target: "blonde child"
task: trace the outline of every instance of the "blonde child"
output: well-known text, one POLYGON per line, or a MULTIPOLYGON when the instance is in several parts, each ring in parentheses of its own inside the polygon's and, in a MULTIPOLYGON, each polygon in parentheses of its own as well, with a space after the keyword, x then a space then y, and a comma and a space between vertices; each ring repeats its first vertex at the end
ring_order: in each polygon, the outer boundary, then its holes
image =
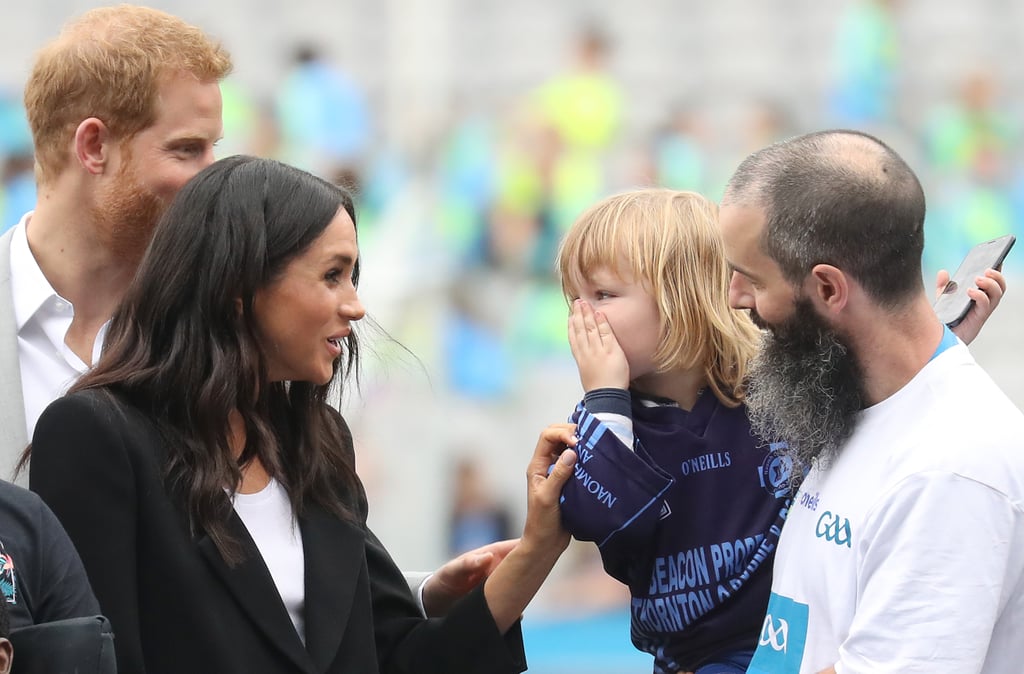
POLYGON ((598 543, 607 572, 630 587, 632 643, 655 657, 654 672, 743 672, 756 643, 770 591, 772 554, 786 513, 789 472, 779 453, 752 436, 742 402, 742 387, 747 364, 759 345, 758 331, 746 315, 728 308, 729 273, 718 230, 716 205, 696 193, 649 189, 618 195, 599 202, 581 215, 563 240, 557 258, 564 295, 572 302, 568 336, 586 394, 573 416, 581 440, 575 474, 563 490, 562 517, 575 537, 598 543))

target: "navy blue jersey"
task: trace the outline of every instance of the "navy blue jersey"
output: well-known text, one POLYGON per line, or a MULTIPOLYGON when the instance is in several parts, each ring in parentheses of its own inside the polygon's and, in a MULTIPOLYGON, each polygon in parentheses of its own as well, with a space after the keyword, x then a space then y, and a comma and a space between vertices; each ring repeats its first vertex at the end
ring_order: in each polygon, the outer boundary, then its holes
POLYGON ((635 399, 623 411, 631 410, 635 447, 629 448, 594 415, 581 403, 572 417, 580 439, 575 474, 563 490, 562 511, 566 526, 576 538, 597 542, 607 572, 630 587, 632 643, 655 656, 655 673, 692 670, 722 654, 756 647, 770 592, 772 560, 787 509, 788 462, 780 456, 777 445, 769 446, 752 435, 745 407, 728 408, 706 391, 689 412, 662 401, 635 399))

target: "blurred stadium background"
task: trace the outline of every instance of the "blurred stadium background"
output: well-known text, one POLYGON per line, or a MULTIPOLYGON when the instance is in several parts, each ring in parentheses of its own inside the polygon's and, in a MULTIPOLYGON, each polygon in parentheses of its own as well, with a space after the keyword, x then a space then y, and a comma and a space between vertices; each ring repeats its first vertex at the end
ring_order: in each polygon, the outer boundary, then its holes
MULTIPOLYGON (((1020 234, 1024 202, 1024 157, 1022 149, 1024 3, 1014 0, 715 0, 560 0, 289 0, 161 0, 150 4, 177 14, 221 38, 234 56, 237 70, 225 84, 225 136, 219 154, 243 152, 278 157, 352 186, 359 194, 364 300, 379 330, 367 325, 361 334, 369 346, 360 392, 344 399, 358 441, 359 467, 370 494, 372 524, 404 568, 432 568, 461 548, 522 527, 524 466, 541 426, 564 419, 581 393, 564 337, 565 307, 551 273, 557 239, 582 207, 606 194, 638 185, 657 184, 719 196, 726 177, 746 153, 780 137, 831 126, 873 131, 901 152, 922 178, 929 201, 925 279, 930 287, 938 268, 954 268, 970 245, 1010 231, 1020 234)), ((605 578, 588 546, 573 545, 523 623, 532 672, 649 672, 649 659, 631 651, 623 588, 605 578)), ((35 50, 56 34, 64 20, 100 3, 80 0, 5 1, 0 27, 0 232, 34 203, 30 144, 20 105, 21 90, 35 50)), ((1020 340, 1024 330, 1024 250, 1007 258, 1010 293, 971 350, 1019 406, 1024 402, 1020 340)))

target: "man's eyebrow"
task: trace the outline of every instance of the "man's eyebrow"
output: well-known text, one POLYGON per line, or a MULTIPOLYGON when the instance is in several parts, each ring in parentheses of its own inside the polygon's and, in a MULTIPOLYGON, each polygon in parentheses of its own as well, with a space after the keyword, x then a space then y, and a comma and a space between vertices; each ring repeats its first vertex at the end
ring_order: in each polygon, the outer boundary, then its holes
POLYGON ((731 271, 738 273, 744 276, 753 281, 759 281, 758 277, 747 270, 734 264, 730 262, 728 265, 731 271))
MULTIPOLYGON (((168 146, 172 146, 200 142, 202 143, 211 142, 209 137, 199 134, 186 133, 179 135, 170 137, 166 142, 168 146)), ((220 135, 213 143, 218 142, 224 137, 220 135)))

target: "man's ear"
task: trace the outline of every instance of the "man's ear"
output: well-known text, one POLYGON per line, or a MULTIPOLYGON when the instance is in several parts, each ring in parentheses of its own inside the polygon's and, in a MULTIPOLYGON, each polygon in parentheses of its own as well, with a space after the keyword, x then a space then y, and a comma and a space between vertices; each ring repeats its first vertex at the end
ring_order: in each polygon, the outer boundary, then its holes
POLYGON ((843 271, 836 267, 828 264, 818 264, 813 267, 807 281, 807 293, 823 313, 830 314, 837 314, 843 310, 850 300, 851 287, 849 278, 843 271))
POLYGON ((6 638, 0 638, 0 674, 10 674, 13 661, 13 647, 10 641, 6 638))
POLYGON ((82 121, 76 129, 74 139, 74 150, 76 159, 82 167, 92 174, 97 175, 102 174, 109 164, 112 139, 110 132, 103 121, 93 116, 82 121))

